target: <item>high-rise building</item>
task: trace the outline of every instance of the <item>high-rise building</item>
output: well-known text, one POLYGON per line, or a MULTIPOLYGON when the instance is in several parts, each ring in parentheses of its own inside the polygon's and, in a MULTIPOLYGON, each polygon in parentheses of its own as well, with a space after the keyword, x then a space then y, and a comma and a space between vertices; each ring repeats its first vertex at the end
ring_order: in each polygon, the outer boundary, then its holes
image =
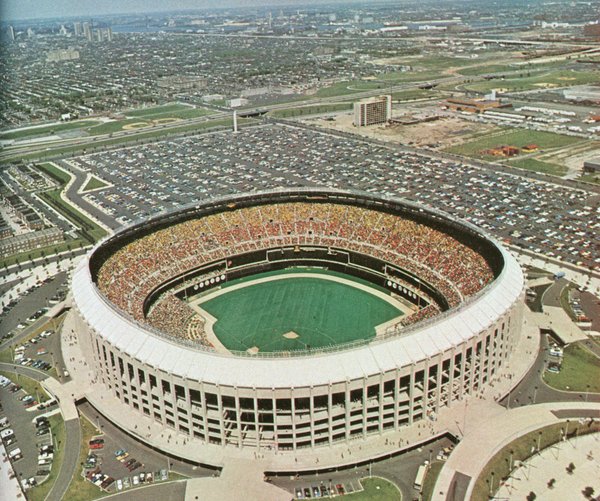
POLYGON ((9 26, 8 29, 8 36, 11 41, 14 41, 15 39, 15 33, 14 28, 13 26, 9 26))
POLYGON ((109 27, 105 29, 105 37, 107 41, 112 41, 113 38, 112 29, 109 27))
POLYGON ((88 41, 92 41, 93 40, 93 36, 90 24, 89 22, 84 22, 83 25, 83 33, 84 35, 88 41))
POLYGON ((60 31, 59 29, 59 34, 62 36, 67 36, 68 34, 68 32, 64 24, 61 24, 60 31))
POLYGON ((80 22, 74 22, 73 24, 75 37, 76 36, 81 36, 83 33, 82 27, 82 23, 80 22))
POLYGON ((35 34, 34 30, 31 28, 27 28, 27 36, 30 38, 34 36, 35 34))
POLYGON ((354 126, 359 127, 385 123, 391 119, 391 95, 381 95, 383 96, 374 97, 362 100, 354 103, 354 126))

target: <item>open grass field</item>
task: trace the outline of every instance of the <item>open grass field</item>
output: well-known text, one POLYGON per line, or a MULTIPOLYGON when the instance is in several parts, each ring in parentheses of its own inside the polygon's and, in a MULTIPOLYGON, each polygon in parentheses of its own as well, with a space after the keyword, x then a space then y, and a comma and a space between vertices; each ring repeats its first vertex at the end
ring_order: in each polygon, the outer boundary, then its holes
POLYGON ((544 173, 557 176, 562 176, 566 174, 568 169, 564 166, 542 161, 532 158, 523 159, 514 161, 509 163, 509 165, 523 169, 528 170, 544 173))
MULTIPOLYGON (((256 278, 264 278, 264 274, 252 276, 247 285, 208 300, 200 305, 218 320, 214 326, 215 334, 227 349, 243 351, 256 346, 262 352, 285 351, 321 347, 375 337, 375 326, 402 315, 401 311, 393 305, 365 290, 327 279, 333 275, 324 271, 314 271, 314 277, 285 277, 286 273, 278 275, 279 279, 265 282, 253 283, 256 278)), ((231 281, 225 289, 241 283, 240 281, 231 281)), ((357 283, 352 277, 340 275, 357 283)), ((295 271, 307 272, 303 268, 295 271)))
POLYGON ((556 374, 544 372, 544 381, 550 386, 560 390, 566 390, 578 392, 600 392, 600 359, 576 343, 566 347, 564 351, 564 356, 560 373, 556 374))
POLYGON ((543 150, 553 148, 564 147, 582 141, 582 138, 540 131, 534 131, 522 129, 513 129, 499 134, 489 135, 473 141, 451 147, 446 150, 451 153, 473 157, 499 160, 502 157, 497 157, 481 153, 485 150, 492 148, 503 146, 514 146, 519 148, 532 143, 537 144, 539 148, 543 150))
POLYGON ((100 122, 93 120, 84 120, 82 121, 77 121, 32 128, 13 131, 4 133, 0 133, 0 140, 22 139, 27 137, 44 136, 66 131, 86 128, 97 124, 100 122))
POLYGON ((88 181, 82 191, 85 192, 105 187, 108 185, 103 181, 96 177, 92 176, 88 181))
POLYGON ((502 88, 511 92, 558 87, 564 87, 576 85, 595 83, 600 79, 600 72, 590 71, 578 71, 560 70, 531 74, 529 77, 525 68, 523 72, 523 77, 518 76, 514 78, 498 79, 470 84, 464 87, 468 90, 478 92, 488 92, 494 89, 502 88))
POLYGON ((126 116, 131 117, 142 117, 146 118, 154 115, 161 114, 176 112, 191 109, 191 107, 186 105, 177 103, 173 103, 160 106, 150 107, 132 110, 123 112, 126 116))
POLYGON ((351 501, 402 501, 402 495, 398 488, 393 484, 385 479, 378 477, 369 478, 360 479, 364 489, 363 491, 344 496, 344 499, 351 501))

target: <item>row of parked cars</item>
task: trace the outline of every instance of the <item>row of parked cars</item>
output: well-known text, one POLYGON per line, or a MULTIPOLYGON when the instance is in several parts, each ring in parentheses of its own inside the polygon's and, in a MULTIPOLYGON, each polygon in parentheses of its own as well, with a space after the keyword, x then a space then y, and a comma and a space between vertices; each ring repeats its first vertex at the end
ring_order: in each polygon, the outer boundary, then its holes
POLYGON ((318 498, 338 495, 343 495, 347 492, 342 483, 328 486, 323 482, 319 485, 313 485, 309 487, 298 487, 295 491, 295 499, 301 499, 318 498))

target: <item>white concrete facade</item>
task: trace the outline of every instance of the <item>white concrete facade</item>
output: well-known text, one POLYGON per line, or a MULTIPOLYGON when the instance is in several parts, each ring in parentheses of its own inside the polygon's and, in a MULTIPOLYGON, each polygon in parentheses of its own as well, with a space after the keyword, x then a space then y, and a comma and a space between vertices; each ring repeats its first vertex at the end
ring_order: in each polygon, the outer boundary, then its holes
POLYGON ((522 321, 524 280, 519 265, 509 253, 495 243, 504 260, 502 270, 491 284, 456 308, 407 330, 406 334, 344 350, 292 357, 288 356, 255 357, 216 353, 205 348, 188 346, 158 335, 120 314, 101 294, 92 281, 88 259, 81 263, 73 277, 73 301, 78 313, 78 331, 82 349, 98 383, 109 388, 115 400, 149 418, 194 440, 231 447, 245 447, 285 451, 330 446, 340 442, 379 436, 438 413, 441 408, 482 390, 506 363, 519 337, 522 321))

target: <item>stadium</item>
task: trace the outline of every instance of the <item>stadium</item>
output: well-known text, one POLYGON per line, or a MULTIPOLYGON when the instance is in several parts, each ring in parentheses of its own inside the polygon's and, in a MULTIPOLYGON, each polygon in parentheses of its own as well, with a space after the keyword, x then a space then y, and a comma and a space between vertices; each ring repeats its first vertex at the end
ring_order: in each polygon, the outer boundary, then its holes
POLYGON ((474 226, 410 201, 358 192, 310 188, 229 196, 190 205, 126 227, 99 243, 78 266, 72 280, 72 297, 80 344, 94 376, 94 384, 111 393, 111 402, 93 402, 101 413, 102 407, 125 408, 179 433, 195 443, 214 444, 231 451, 242 447, 286 452, 328 446, 354 439, 368 440, 430 417, 490 384, 507 361, 520 335, 524 279, 518 263, 503 247, 474 226))

